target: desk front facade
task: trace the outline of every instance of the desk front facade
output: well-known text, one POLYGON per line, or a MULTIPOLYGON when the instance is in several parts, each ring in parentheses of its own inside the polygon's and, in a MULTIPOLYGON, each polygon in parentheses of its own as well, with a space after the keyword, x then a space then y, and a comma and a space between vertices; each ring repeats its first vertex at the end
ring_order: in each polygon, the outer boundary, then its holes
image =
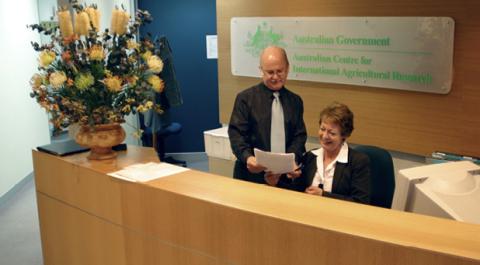
POLYGON ((134 183, 113 178, 105 174, 134 163, 156 161, 156 156, 151 149, 129 146, 127 152, 120 152, 117 160, 105 161, 88 161, 85 153, 62 158, 35 151, 33 155, 43 253, 45 265, 84 264, 127 264, 231 264, 446 264, 480 264, 480 226, 356 204, 298 193, 213 175, 192 170, 145 183, 134 183))

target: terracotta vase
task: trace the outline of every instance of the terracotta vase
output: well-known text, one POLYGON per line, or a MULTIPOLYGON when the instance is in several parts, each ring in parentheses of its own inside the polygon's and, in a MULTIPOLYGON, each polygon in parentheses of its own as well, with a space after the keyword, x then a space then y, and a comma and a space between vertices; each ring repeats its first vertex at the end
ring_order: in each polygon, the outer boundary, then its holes
POLYGON ((112 146, 118 145, 124 141, 126 135, 124 130, 122 126, 117 123, 112 124, 108 124, 96 125, 94 127, 86 126, 82 126, 78 131, 75 137, 75 141, 79 144, 90 148, 90 153, 86 158, 93 160, 101 160, 115 158, 117 154, 112 150, 112 146))

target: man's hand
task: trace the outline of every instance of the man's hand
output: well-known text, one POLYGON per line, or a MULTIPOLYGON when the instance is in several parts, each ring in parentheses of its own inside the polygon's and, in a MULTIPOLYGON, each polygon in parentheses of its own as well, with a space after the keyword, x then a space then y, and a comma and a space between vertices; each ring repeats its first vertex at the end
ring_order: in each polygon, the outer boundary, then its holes
POLYGON ((250 173, 259 173, 265 170, 266 168, 258 164, 257 165, 256 158, 253 156, 251 156, 247 158, 247 168, 250 173))
POLYGON ((302 173, 301 168, 302 167, 298 166, 295 162, 295 170, 291 172, 287 173, 287 177, 291 179, 294 179, 300 177, 302 173))
POLYGON ((307 188, 306 188, 305 192, 309 194, 322 196, 323 192, 324 191, 320 188, 315 186, 311 186, 307 188))

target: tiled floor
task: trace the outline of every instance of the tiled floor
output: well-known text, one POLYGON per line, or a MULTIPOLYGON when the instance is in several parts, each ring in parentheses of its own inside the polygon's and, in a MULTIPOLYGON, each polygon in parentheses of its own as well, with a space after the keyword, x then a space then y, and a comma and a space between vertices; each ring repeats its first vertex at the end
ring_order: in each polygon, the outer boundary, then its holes
MULTIPOLYGON (((29 180, 6 201, 1 204, 0 209, 0 265, 43 265, 40 239, 35 188, 33 177, 29 176, 29 180)), ((175 155, 174 158, 184 160, 187 162, 188 167, 194 169, 202 171, 208 171, 208 159, 205 153, 196 153, 192 154, 183 154, 175 155)))

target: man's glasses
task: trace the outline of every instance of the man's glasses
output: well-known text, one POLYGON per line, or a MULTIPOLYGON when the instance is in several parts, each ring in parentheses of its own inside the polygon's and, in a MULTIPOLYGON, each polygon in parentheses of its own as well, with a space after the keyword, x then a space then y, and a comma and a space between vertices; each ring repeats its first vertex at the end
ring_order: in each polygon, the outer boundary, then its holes
POLYGON ((262 73, 268 77, 274 77, 276 75, 279 77, 284 77, 284 76, 286 72, 285 70, 265 70, 261 69, 262 73))

